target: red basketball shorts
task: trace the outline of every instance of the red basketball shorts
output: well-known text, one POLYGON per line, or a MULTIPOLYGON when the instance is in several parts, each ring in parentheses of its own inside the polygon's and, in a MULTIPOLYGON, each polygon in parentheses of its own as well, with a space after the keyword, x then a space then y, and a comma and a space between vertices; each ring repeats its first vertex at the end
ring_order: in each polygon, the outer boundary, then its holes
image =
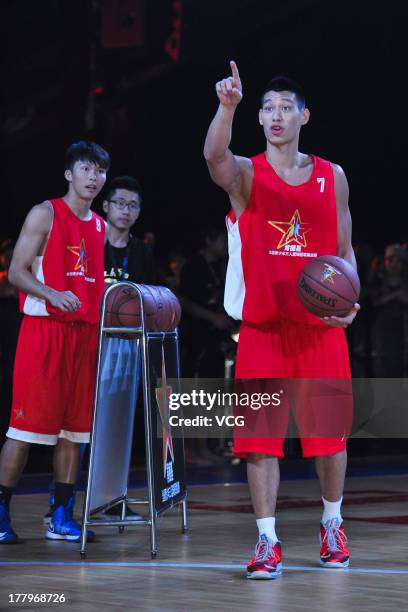
MULTIPOLYGON (((235 379, 336 379, 345 384, 348 392, 340 398, 319 398, 315 401, 306 401, 308 393, 301 393, 296 402, 294 413, 300 435, 303 456, 307 457, 333 454, 346 449, 346 437, 350 430, 352 421, 352 405, 351 384, 346 379, 351 377, 347 345, 344 330, 339 328, 308 325, 289 321, 280 321, 261 328, 242 323, 239 338, 235 379), (331 428, 345 433, 330 438, 320 433, 314 437, 309 432, 316 431, 330 431, 329 423, 321 423, 321 428, 316 421, 330 420, 331 416, 340 420, 343 428, 331 428)), ((288 402, 283 402, 282 407, 274 415, 273 431, 277 432, 277 437, 245 437, 245 433, 234 431, 234 453, 238 456, 245 458, 251 453, 263 453, 278 457, 283 457, 283 446, 289 419, 290 406, 288 402)), ((319 383, 312 381, 302 380, 297 382, 301 382, 306 389, 319 383)), ((258 382, 264 392, 267 381, 263 380, 258 382)), ((248 381, 250 387, 254 388, 256 381, 248 381)))
POLYGON ((96 361, 98 337, 98 326, 79 322, 63 322, 44 317, 25 316, 21 325, 14 367, 12 412, 7 436, 14 439, 41 444, 55 445, 60 437, 79 443, 88 442, 92 412, 96 372, 96 361))

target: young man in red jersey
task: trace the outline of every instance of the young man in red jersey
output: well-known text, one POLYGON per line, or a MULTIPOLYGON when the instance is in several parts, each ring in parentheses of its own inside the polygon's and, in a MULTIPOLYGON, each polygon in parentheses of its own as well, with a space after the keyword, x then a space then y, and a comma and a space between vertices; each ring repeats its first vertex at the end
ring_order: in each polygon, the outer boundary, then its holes
POLYGON ((50 525, 46 534, 46 538, 80 541, 80 525, 73 520, 71 500, 78 470, 80 443, 89 442, 95 375, 100 301, 104 290, 104 258, 105 222, 89 208, 104 185, 110 162, 108 153, 97 144, 80 141, 70 146, 66 153, 65 176, 69 188, 64 198, 48 200, 34 207, 28 214, 16 245, 9 271, 9 281, 20 290, 20 307, 25 316, 21 326, 14 368, 12 415, 6 441, 0 455, 0 543, 13 543, 18 540, 9 519, 9 501, 27 460, 31 443, 54 445, 55 505, 50 525))
MULTIPOLYGON (((298 148, 300 130, 310 119, 301 87, 286 77, 274 78, 264 90, 258 117, 266 138, 266 152, 249 159, 234 155, 229 148, 234 113, 242 98, 242 85, 235 62, 231 62, 232 75, 215 84, 220 105, 207 133, 204 152, 212 179, 229 194, 232 209, 227 219, 230 254, 225 293, 225 308, 232 317, 242 320, 237 357, 236 377, 241 379, 272 378, 349 378, 350 372, 344 330, 353 320, 359 308, 357 303, 348 316, 319 319, 306 311, 297 296, 296 281, 301 269, 313 257, 324 254, 339 255, 357 268, 351 243, 351 220, 348 205, 348 183, 341 167, 317 157, 300 153, 298 148)), ((247 578, 274 579, 281 573, 281 547, 275 531, 275 511, 279 480, 278 458, 283 456, 283 439, 241 439, 236 437, 233 452, 247 460, 248 481, 259 533, 255 554, 247 566, 247 578)), ((350 560, 342 524, 341 506, 347 460, 345 435, 340 438, 302 438, 302 455, 315 457, 324 506, 320 529, 321 544, 320 563, 330 567, 346 567, 350 560)))
MULTIPOLYGON (((139 183, 133 176, 117 176, 106 186, 103 202, 103 209, 106 214, 106 235, 104 255, 104 278, 105 284, 115 283, 123 280, 143 284, 154 284, 155 280, 154 262, 151 251, 142 240, 131 234, 131 230, 140 216, 142 199, 139 183)), ((49 506, 50 510, 45 514, 43 522, 48 525, 51 520, 55 504, 54 495, 54 483, 52 483, 49 506)), ((121 505, 106 510, 100 515, 104 518, 121 517, 121 505)), ((125 520, 142 520, 142 516, 134 512, 131 508, 127 506, 125 520)), ((85 451, 85 444, 81 449, 85 451)), ((69 502, 74 504, 74 499, 69 502)))

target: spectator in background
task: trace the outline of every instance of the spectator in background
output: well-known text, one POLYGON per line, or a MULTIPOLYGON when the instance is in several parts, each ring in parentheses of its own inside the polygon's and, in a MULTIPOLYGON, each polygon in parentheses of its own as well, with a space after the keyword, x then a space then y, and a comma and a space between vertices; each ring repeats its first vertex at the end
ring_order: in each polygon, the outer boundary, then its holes
POLYGON ((372 274, 371 267, 373 259, 373 250, 371 246, 363 243, 353 246, 357 264, 357 269, 361 285, 361 290, 359 300, 361 307, 361 312, 352 325, 346 329, 346 335, 348 343, 352 376, 356 378, 364 378, 370 376, 371 371, 370 366, 371 353, 370 342, 371 311, 368 300, 367 287, 372 274))
POLYGON ((186 355, 183 365, 184 375, 188 377, 223 377, 225 353, 223 349, 225 342, 230 340, 230 330, 232 326, 232 320, 224 311, 223 304, 226 264, 226 235, 225 230, 213 229, 203 232, 203 246, 196 254, 187 261, 182 269, 179 292, 183 310, 183 316, 181 324, 181 330, 183 345, 183 351, 186 355))
MULTIPOLYGON (((128 281, 140 284, 156 284, 156 274, 153 256, 154 236, 151 232, 147 234, 143 240, 131 234, 131 230, 140 215, 142 198, 139 183, 135 178, 128 176, 122 176, 114 178, 107 188, 105 198, 103 202, 103 209, 106 214, 108 240, 105 246, 105 283, 114 283, 120 281, 128 281)), ((135 447, 141 449, 144 443, 144 434, 143 411, 141 399, 139 394, 135 431, 135 447)), ((119 516, 121 512, 120 506, 114 506, 113 508, 106 510, 103 516, 107 518, 119 516)), ((141 516, 126 506, 126 520, 142 520, 141 516)))
POLYGON ((186 260, 184 253, 178 249, 173 249, 168 253, 166 258, 161 267, 159 284, 163 284, 176 294, 178 295, 181 281, 181 272, 186 260))
POLYGON ((139 218, 141 209, 141 201, 140 186, 135 178, 128 176, 121 176, 115 178, 108 186, 103 204, 103 209, 106 214, 108 240, 105 246, 105 283, 111 283, 124 280, 142 284, 155 284, 156 278, 155 268, 152 254, 153 236, 148 233, 146 242, 131 234, 131 229, 139 218))
MULTIPOLYGON (((128 176, 121 176, 113 179, 107 188, 103 204, 103 209, 106 214, 108 240, 106 241, 104 258, 105 264, 105 283, 114 283, 120 281, 129 281, 134 283, 151 285, 156 283, 156 272, 153 258, 154 236, 151 232, 146 234, 144 241, 131 234, 131 230, 140 215, 142 198, 139 184, 135 178, 128 176)), ((143 409, 141 397, 138 393, 138 407, 136 411, 135 438, 134 447, 140 449, 144 446, 144 436, 143 409)), ((105 518, 119 517, 121 513, 121 506, 114 506, 101 514, 105 518)), ((143 518, 127 506, 126 511, 126 520, 139 520, 143 518)))
POLYGON ((373 311, 373 320, 371 328, 372 366, 374 377, 401 377, 408 376, 407 354, 408 350, 408 251, 399 244, 390 244, 385 248, 383 269, 376 272, 369 288, 370 303, 373 311))
MULTIPOLYGON (((225 373, 225 361, 230 355, 232 346, 236 346, 231 337, 232 319, 224 313, 223 300, 226 266, 226 230, 211 229, 202 232, 202 248, 186 262, 181 271, 179 294, 183 311, 181 322, 181 346, 183 375, 188 378, 223 378, 225 373)), ((202 439, 186 440, 187 461, 196 465, 212 463, 225 462, 213 451, 208 440, 202 439)), ((219 444, 217 450, 223 455, 225 449, 219 444)))

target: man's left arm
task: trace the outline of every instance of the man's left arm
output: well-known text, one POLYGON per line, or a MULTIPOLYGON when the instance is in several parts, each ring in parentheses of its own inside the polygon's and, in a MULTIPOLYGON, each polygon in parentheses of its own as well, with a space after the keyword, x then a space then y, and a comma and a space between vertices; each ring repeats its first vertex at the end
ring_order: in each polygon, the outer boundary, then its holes
MULTIPOLYGON (((354 252, 351 241, 352 225, 351 217, 348 203, 349 195, 349 189, 347 179, 343 170, 339 165, 333 164, 333 168, 337 214, 337 255, 351 264, 357 272, 357 266, 354 252)), ((355 304, 349 314, 345 317, 340 317, 332 316, 323 318, 323 321, 332 326, 345 328, 351 324, 360 308, 359 304, 355 304)))

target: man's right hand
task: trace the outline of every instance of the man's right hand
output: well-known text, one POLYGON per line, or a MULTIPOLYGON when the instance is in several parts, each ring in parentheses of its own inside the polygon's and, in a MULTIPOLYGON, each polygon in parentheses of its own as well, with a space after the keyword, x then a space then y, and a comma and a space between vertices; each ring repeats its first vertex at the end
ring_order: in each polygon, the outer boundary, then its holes
POLYGON ((243 96, 242 91, 242 85, 236 63, 234 61, 230 61, 232 76, 224 79, 216 83, 216 91, 220 102, 223 106, 232 107, 236 107, 242 99, 243 96))
POLYGON ((75 294, 70 291, 58 291, 51 289, 47 293, 47 301, 53 306, 65 312, 73 312, 77 310, 81 305, 79 298, 75 294))

